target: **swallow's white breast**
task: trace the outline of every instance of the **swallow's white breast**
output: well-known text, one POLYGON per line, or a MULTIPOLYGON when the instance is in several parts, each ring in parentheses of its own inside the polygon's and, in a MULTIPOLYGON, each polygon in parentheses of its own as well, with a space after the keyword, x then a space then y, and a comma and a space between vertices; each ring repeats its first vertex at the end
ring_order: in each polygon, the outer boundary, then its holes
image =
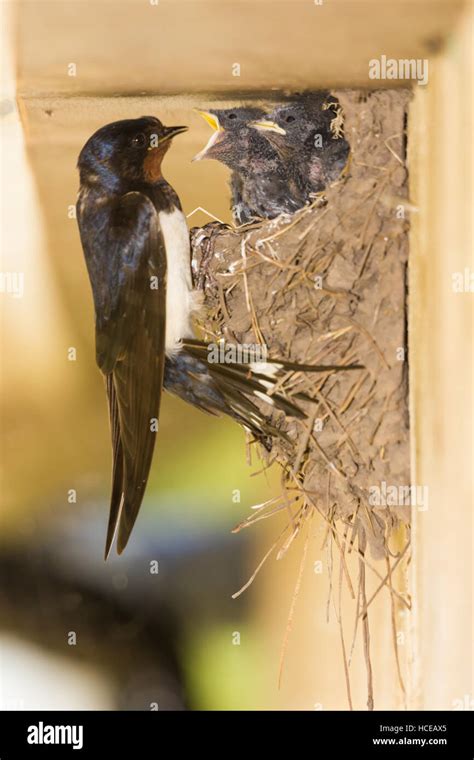
POLYGON ((166 337, 165 344, 167 354, 175 353, 179 348, 179 340, 185 337, 192 337, 191 315, 195 308, 196 300, 193 295, 190 261, 190 250, 189 233, 184 214, 176 208, 170 212, 160 211, 159 216, 159 221, 165 244, 167 261, 166 323, 166 337))

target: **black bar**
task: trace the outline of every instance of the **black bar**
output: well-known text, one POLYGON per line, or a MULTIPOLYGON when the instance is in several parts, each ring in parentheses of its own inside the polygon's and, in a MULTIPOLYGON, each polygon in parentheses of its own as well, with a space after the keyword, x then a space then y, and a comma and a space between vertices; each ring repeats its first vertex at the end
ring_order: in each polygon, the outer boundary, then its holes
POLYGON ((311 758, 330 758, 356 751, 364 757, 452 758, 456 760, 473 759, 473 715, 470 711, 448 712, 269 712, 143 712, 20 711, 16 712, 0 712, 0 760, 9 760, 27 757, 121 757, 129 753, 130 758, 157 757, 182 751, 186 746, 201 756, 220 756, 241 751, 243 759, 254 754, 257 747, 262 747, 267 758, 274 747, 280 757, 285 744, 294 757, 304 751, 311 758))

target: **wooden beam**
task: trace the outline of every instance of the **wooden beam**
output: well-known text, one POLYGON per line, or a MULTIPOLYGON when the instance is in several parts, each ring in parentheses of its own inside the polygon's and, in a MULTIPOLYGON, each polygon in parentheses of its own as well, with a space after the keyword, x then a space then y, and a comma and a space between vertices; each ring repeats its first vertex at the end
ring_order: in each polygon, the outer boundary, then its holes
POLYGON ((17 5, 17 69, 20 94, 144 94, 194 93, 198 92, 233 93, 292 88, 356 86, 373 85, 368 76, 368 61, 383 54, 397 58, 426 58, 440 47, 455 22, 463 3, 459 0, 250 0, 124 0, 120 2, 71 0, 65 4, 54 0, 20 0, 17 5))

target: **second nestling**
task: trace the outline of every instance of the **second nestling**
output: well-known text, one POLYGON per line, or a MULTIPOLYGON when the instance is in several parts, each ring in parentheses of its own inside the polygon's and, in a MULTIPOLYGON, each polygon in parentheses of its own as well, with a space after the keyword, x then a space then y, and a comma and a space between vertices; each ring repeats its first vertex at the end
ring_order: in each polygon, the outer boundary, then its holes
POLYGON ((253 107, 202 110, 198 111, 214 130, 207 144, 194 160, 215 159, 225 164, 231 171, 231 205, 235 223, 240 225, 264 218, 273 218, 283 213, 293 213, 308 203, 329 184, 338 178, 348 163, 350 147, 343 134, 341 108, 336 98, 327 92, 319 92, 300 97, 278 106, 270 113, 261 108, 253 107))

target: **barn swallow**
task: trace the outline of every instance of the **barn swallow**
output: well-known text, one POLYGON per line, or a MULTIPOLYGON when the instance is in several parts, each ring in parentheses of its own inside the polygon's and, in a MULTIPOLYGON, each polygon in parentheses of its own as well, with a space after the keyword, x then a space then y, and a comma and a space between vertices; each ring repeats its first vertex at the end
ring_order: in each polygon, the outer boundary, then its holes
POLYGON ((291 167, 286 164, 267 140, 254 129, 249 128, 249 122, 261 120, 267 115, 262 108, 248 107, 241 108, 202 110, 198 111, 214 131, 204 149, 197 154, 193 160, 215 159, 223 163, 231 169, 231 202, 235 224, 242 225, 261 218, 273 218, 282 213, 293 213, 304 204, 302 192, 291 172, 291 167))
POLYGON ((299 185, 304 188, 305 201, 311 200, 312 194, 320 192, 329 184, 339 177, 347 163, 350 147, 341 133, 341 126, 335 131, 333 124, 339 109, 339 102, 327 92, 319 92, 303 97, 296 101, 277 106, 272 113, 263 119, 254 120, 250 125, 266 138, 281 158, 290 168, 290 172, 298 178, 299 185))
POLYGON ((77 219, 94 301, 97 363, 105 378, 108 401, 113 454, 111 502, 105 553, 107 558, 116 532, 118 554, 125 549, 141 505, 150 470, 158 424, 162 387, 202 410, 217 415, 226 414, 241 424, 266 446, 271 436, 285 436, 267 418, 257 400, 294 417, 304 418, 305 414, 294 401, 275 389, 279 370, 321 372, 356 369, 360 366, 302 365, 283 361, 259 363, 209 363, 207 344, 194 338, 192 317, 201 302, 192 284, 189 233, 178 196, 162 175, 162 162, 173 138, 187 130, 184 126, 165 127, 155 116, 113 122, 99 129, 85 144, 79 156, 80 187, 77 204, 77 219))

